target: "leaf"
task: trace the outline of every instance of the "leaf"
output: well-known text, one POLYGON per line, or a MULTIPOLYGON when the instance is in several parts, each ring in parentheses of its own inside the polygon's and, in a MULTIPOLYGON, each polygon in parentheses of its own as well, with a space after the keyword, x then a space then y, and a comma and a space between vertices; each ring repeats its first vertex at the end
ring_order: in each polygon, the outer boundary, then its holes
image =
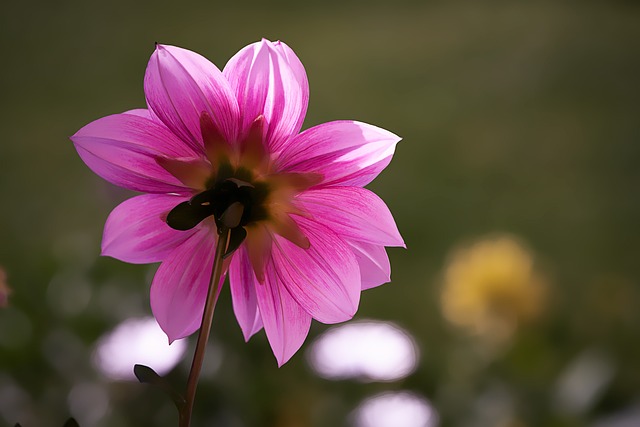
POLYGON ((164 380, 159 376, 153 369, 149 367, 144 365, 136 364, 133 370, 136 377, 140 383, 144 383, 157 385, 164 380))
POLYGON ((185 403, 185 399, 178 393, 174 390, 168 382, 151 368, 147 366, 139 364, 135 364, 133 370, 136 377, 141 383, 150 384, 159 388, 162 390, 172 399, 179 411, 181 411, 185 403))
POLYGON ((77 421, 73 418, 69 418, 64 424, 63 427, 79 427, 79 425, 77 421))

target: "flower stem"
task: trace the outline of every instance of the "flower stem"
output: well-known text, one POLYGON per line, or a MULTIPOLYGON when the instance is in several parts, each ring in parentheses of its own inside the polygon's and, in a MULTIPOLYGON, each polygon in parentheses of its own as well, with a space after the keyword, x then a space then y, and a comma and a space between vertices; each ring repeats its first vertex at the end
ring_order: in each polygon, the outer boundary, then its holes
POLYGON ((211 277, 201 324, 198 335, 196 347, 188 379, 185 403, 179 413, 179 427, 190 427, 191 418, 197 385, 205 354, 207 344, 210 333, 214 310, 217 298, 218 288, 223 268, 223 255, 225 254, 229 238, 229 228, 219 229, 218 239, 214 259, 211 277))

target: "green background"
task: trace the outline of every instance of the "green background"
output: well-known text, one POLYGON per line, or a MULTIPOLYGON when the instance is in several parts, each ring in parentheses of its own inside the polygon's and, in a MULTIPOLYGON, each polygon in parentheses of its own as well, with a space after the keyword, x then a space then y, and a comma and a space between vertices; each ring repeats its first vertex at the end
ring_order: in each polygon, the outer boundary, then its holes
MULTIPOLYGON (((335 119, 356 119, 386 128, 403 137, 392 163, 371 186, 390 206, 409 249, 390 249, 393 283, 363 293, 358 318, 389 320, 411 332, 421 350, 420 366, 408 379, 387 383, 323 380, 314 375, 303 356, 313 337, 329 327, 315 323, 303 349, 279 370, 262 332, 245 345, 232 313, 228 291, 223 292, 214 321, 212 340, 224 350, 220 370, 202 381, 196 403, 195 426, 348 426, 350 413, 362 399, 382 391, 409 390, 427 398, 439 413, 441 426, 610 426, 614 417, 626 417, 632 425, 640 425, 640 225, 640 5, 633 1, 414 1, 136 2, 14 1, 0 14, 0 131, 0 261, 13 291, 8 308, 0 309, 0 402, 16 401, 9 412, 0 412, 0 425, 59 426, 71 415, 68 394, 77 384, 98 384, 109 396, 109 411, 98 421, 85 426, 176 426, 178 416, 159 391, 134 383, 110 383, 90 366, 91 349, 99 337, 127 317, 149 315, 148 288, 155 266, 134 266, 98 256, 102 227, 110 210, 131 194, 99 179, 81 162, 68 137, 93 119, 145 105, 141 79, 155 42, 178 45, 201 53, 221 68, 238 49, 263 37, 288 42, 305 64, 311 87, 310 105, 304 128, 335 119), (505 349, 489 358, 480 351, 474 338, 444 321, 440 307, 441 273, 451 250, 461 243, 496 232, 510 232, 530 245, 550 283, 550 297, 543 318, 521 329, 505 349), (563 410, 554 399, 559 377, 585 351, 599 354, 614 375, 589 406, 577 414, 563 410), (510 407, 506 419, 485 414, 501 403, 510 407), (19 406, 21 419, 8 418, 19 406)), ((180 390, 186 380, 189 353, 168 378, 180 390)))

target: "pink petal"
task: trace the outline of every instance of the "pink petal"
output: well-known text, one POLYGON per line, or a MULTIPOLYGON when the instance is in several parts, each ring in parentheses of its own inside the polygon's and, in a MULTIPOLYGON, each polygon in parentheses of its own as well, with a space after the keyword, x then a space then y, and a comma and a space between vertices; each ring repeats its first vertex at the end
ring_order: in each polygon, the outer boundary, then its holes
POLYGON ((357 241, 349 240, 347 242, 350 246, 356 257, 360 270, 362 285, 362 290, 370 289, 385 283, 390 282, 390 263, 384 246, 357 241))
MULTIPOLYGON (((274 48, 278 51, 290 67, 301 88, 303 97, 303 101, 305 104, 305 113, 307 107, 309 95, 308 79, 307 78, 306 71, 302 63, 295 53, 285 42, 278 41, 273 44, 274 48)), ((300 120, 298 129, 301 127, 304 120, 304 115, 298 119, 300 120)))
POLYGON ((233 256, 229 270, 230 284, 234 312, 241 328, 246 341, 263 327, 257 303, 256 286, 263 286, 258 281, 255 275, 245 247, 241 246, 233 256))
POLYGON ((144 118, 151 120, 153 120, 150 110, 146 109, 133 109, 124 112, 121 114, 126 114, 138 116, 144 118))
POLYGON ((237 135, 239 114, 237 102, 229 84, 218 68, 205 58, 194 52, 173 46, 157 45, 148 64, 144 81, 145 94, 150 108, 171 130, 194 149, 201 151, 203 143, 200 126, 200 117, 203 112, 207 112, 222 135, 229 141, 234 141, 237 135))
POLYGON ((319 222, 296 216, 295 220, 310 242, 310 248, 304 249, 275 234, 272 254, 273 264, 280 286, 284 286, 295 300, 314 318, 324 323, 335 323, 351 319, 358 309, 361 287, 361 281, 358 263, 350 247, 330 229, 319 222))
POLYGON ((298 195, 297 200, 303 207, 315 220, 324 224, 337 234, 350 239, 386 246, 405 246, 403 240, 400 235, 392 215, 385 203, 375 194, 369 190, 358 187, 326 187, 306 191, 298 195))
MULTIPOLYGON (((216 234, 210 227, 202 226, 184 242, 178 246, 167 256, 158 269, 154 277, 151 287, 150 300, 152 311, 158 323, 165 332, 171 342, 190 335, 200 327, 212 270, 216 239, 216 234)), ((221 278, 218 288, 218 296, 225 278, 221 278)))
POLYGON ((280 74, 275 79, 275 85, 273 93, 273 108, 271 116, 266 115, 270 125, 268 138, 272 151, 278 151, 289 140, 299 133, 305 118, 308 106, 309 96, 309 87, 306 72, 302 63, 292 49, 283 42, 278 41, 270 45, 277 53, 277 55, 272 54, 274 74, 280 74))
POLYGON ((285 144, 290 137, 298 133, 303 123, 307 108, 309 95, 308 81, 303 66, 293 51, 286 44, 279 42, 273 43, 265 39, 242 49, 228 62, 223 71, 235 91, 242 114, 242 124, 243 134, 247 133, 251 124, 258 116, 263 115, 269 124, 267 143, 273 153, 285 144))
POLYGON ((123 112, 122 114, 129 114, 138 116, 152 120, 164 126, 166 126, 154 112, 153 110, 145 108, 146 109, 134 109, 123 112))
POLYGON ((223 74, 229 82, 235 93, 239 106, 241 118, 241 139, 247 134, 252 124, 264 111, 264 107, 269 87, 269 58, 268 47, 263 43, 254 43, 243 48, 227 62, 223 70, 223 74))
POLYGON ((324 174, 323 185, 364 186, 370 182, 388 165, 395 150, 395 146, 401 138, 383 129, 363 123, 352 121, 335 121, 316 126, 305 131, 295 137, 284 147, 279 159, 279 169, 288 172, 312 172, 324 174))
POLYGON ((278 362, 278 366, 281 366, 289 360, 301 346, 308 334, 311 321, 311 317, 291 296, 285 287, 284 288, 271 260, 267 265, 265 273, 265 283, 256 287, 257 297, 260 313, 268 340, 278 362))
POLYGON ((185 192, 190 190, 155 161, 158 156, 175 157, 192 157, 196 154, 184 144, 164 126, 153 121, 135 114, 126 113, 107 116, 92 122, 80 129, 71 139, 84 162, 97 174, 112 183, 135 191, 158 193, 185 192))
POLYGON ((151 263, 161 261, 169 255, 173 249, 190 237, 193 232, 178 231, 171 228, 164 222, 164 216, 179 203, 188 200, 186 196, 147 194, 134 197, 123 202, 112 211, 106 222, 103 235, 102 248, 102 255, 112 257, 128 263, 151 263))

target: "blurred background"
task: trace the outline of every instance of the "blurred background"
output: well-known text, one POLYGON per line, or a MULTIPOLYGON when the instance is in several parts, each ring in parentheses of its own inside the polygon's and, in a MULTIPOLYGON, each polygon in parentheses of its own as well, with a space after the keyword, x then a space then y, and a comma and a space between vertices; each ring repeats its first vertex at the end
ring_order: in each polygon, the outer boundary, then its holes
POLYGON ((111 208, 132 195, 101 180, 82 163, 68 138, 86 123, 102 116, 144 106, 143 74, 155 41, 196 50, 221 67, 238 49, 262 37, 285 40, 303 60, 310 80, 311 100, 304 128, 335 119, 355 119, 379 125, 402 136, 393 162, 370 187, 389 204, 409 249, 390 249, 392 283, 364 292, 355 321, 333 326, 314 323, 308 340, 290 362, 278 369, 263 332, 245 344, 232 312, 228 287, 217 306, 211 342, 196 402, 194 427, 421 427, 640 426, 640 107, 640 4, 633 1, 339 1, 154 2, 14 1, 0 15, 1 49, 0 238, 0 425, 60 426, 72 415, 82 427, 177 426, 177 415, 168 397, 130 377, 133 363, 146 363, 165 375, 178 390, 184 390, 195 338, 167 347, 149 317, 148 288, 156 266, 131 265, 99 256, 102 227, 111 208))

